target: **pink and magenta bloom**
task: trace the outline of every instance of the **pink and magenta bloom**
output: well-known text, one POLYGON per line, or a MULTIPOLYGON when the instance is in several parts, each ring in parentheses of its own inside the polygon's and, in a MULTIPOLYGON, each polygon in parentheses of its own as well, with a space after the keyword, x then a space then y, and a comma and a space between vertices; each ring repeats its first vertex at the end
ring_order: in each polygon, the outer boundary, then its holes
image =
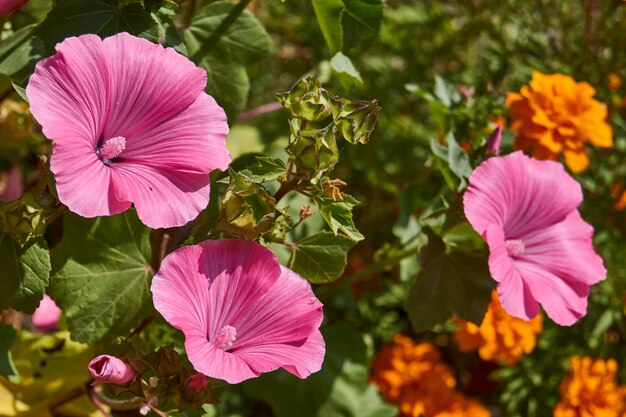
POLYGON ((489 266, 492 277, 497 281, 498 294, 503 306, 509 314, 528 320, 539 314, 539 304, 553 321, 561 325, 571 325, 586 314, 587 303, 590 287, 607 277, 601 257, 596 254, 592 244, 593 228, 583 220, 577 208, 584 201, 580 185, 567 174, 559 162, 533 160, 520 151, 501 157, 489 158, 473 171, 468 190, 464 196, 465 214, 472 226, 486 241, 490 249, 489 266))
POLYGON ((237 383, 277 369, 282 368, 300 378, 305 378, 321 368, 325 352, 325 344, 319 328, 323 318, 322 305, 313 293, 309 283, 292 271, 280 265, 275 255, 259 243, 224 239, 204 242, 179 249, 166 257, 153 280, 151 288, 155 307, 168 322, 185 334, 185 346, 188 357, 195 370, 205 375, 232 383, 237 383))
POLYGON ((108 355, 100 355, 92 360, 87 367, 94 379, 93 385, 98 385, 107 383, 125 386, 129 385, 134 378, 136 373, 130 364, 117 357, 108 355))
POLYGON ((55 331, 58 327, 58 323, 62 312, 53 299, 46 294, 45 294, 39 305, 32 315, 32 324, 35 329, 41 332, 50 332, 55 331))
POLYGON ((121 33, 103 40, 94 34, 66 39, 56 46, 56 54, 38 63, 26 90, 32 114, 42 126, 44 135, 55 142, 51 162, 59 198, 72 211, 84 217, 120 214, 134 204, 141 221, 152 228, 180 226, 195 218, 209 202, 209 172, 216 169, 225 170, 232 160, 224 143, 228 131, 227 118, 222 108, 205 92, 207 73, 174 50, 125 33, 121 33))

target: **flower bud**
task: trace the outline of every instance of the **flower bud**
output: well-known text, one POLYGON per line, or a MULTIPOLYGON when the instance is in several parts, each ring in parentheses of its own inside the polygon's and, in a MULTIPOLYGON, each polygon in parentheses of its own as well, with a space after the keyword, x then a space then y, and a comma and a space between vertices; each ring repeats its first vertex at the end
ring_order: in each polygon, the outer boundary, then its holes
POLYGON ((321 171, 326 171, 332 169, 337 162, 339 157, 339 153, 332 129, 327 128, 325 129, 305 129, 300 131, 298 136, 294 140, 286 149, 287 153, 294 162, 297 173, 311 178, 315 177, 321 171))
POLYGON ((51 298, 46 293, 32 316, 32 324, 35 329, 41 332, 51 332, 57 329, 59 319, 61 314, 61 310, 51 298))
POLYGON ((333 113, 334 119, 339 135, 352 144, 364 144, 368 142, 375 126, 381 109, 378 105, 376 100, 372 101, 361 101, 351 102, 345 99, 339 99, 334 101, 333 106, 333 113))
POLYGON ((198 394, 205 388, 207 384, 207 380, 206 376, 200 373, 196 373, 196 374, 192 376, 188 379, 187 386, 188 387, 194 390, 195 393, 198 394))
POLYGON ((487 141, 487 147, 486 151, 487 155, 492 156, 500 155, 499 154, 502 138, 502 133, 503 129, 502 126, 497 126, 487 141))
POLYGON ((331 115, 331 107, 328 94, 325 89, 321 87, 319 81, 308 78, 298 81, 289 92, 275 95, 286 110, 290 111, 294 117, 314 122, 322 121, 331 115))
POLYGON ((108 383, 119 385, 127 386, 135 376, 136 372, 129 364, 116 357, 107 355, 100 355, 92 360, 87 367, 95 380, 93 385, 108 383))

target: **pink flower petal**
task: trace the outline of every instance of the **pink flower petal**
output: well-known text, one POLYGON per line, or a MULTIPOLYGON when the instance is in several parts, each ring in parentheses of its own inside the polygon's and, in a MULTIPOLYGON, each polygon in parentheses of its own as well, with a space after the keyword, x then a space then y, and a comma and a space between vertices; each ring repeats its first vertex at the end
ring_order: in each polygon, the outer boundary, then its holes
POLYGON ((311 374, 320 370, 324 359, 325 351, 325 343, 320 331, 316 331, 310 336, 304 340, 292 343, 270 344, 251 347, 245 347, 237 350, 236 353, 246 361, 250 367, 258 372, 263 373, 272 371, 281 368, 302 379, 306 378, 311 374))
POLYGON ((73 144, 65 142, 56 142, 51 159, 51 169, 55 174, 57 192, 60 200, 74 212, 84 217, 94 217, 104 215, 112 215, 120 213, 128 209, 131 205, 130 201, 118 198, 115 194, 111 179, 112 170, 100 161, 90 145, 82 142, 73 144))
POLYGON ((55 330, 58 328, 58 324, 62 311, 50 297, 46 294, 45 294, 39 305, 32 315, 32 323, 35 329, 42 332, 50 332, 55 330))
POLYGON ((577 210, 569 215, 565 220, 552 226, 525 236, 525 251, 518 257, 526 262, 534 264, 566 281, 583 283, 588 286, 593 285, 605 279, 606 273, 602 258, 595 253, 592 243, 593 228, 583 220, 577 210))
POLYGON ((533 298, 537 300, 542 306, 548 316, 556 323, 563 326, 568 326, 573 324, 586 314, 587 302, 587 297, 589 293, 589 286, 583 283, 566 281, 535 264, 521 261, 515 261, 515 267, 520 273, 531 292, 533 298))
POLYGON ((153 296, 153 302, 156 309, 172 326, 184 332, 193 331, 206 335, 208 327, 207 320, 208 301, 207 280, 201 274, 200 260, 202 256, 202 248, 196 244, 183 247, 168 255, 163 261, 158 272, 152 280, 151 289, 153 296))
POLYGON ((237 329, 239 336, 232 347, 233 351, 238 352, 240 347, 269 343, 274 344, 304 339, 318 329, 323 319, 322 304, 314 295, 308 282, 293 271, 281 266, 280 277, 259 301, 248 309, 242 311, 242 315, 237 318, 237 329))
POLYGON ((126 137, 129 141, 129 147, 133 136, 154 128, 188 108, 200 95, 206 86, 207 74, 203 69, 196 67, 194 63, 174 50, 125 33, 121 33, 103 40, 101 51, 107 58, 108 84, 108 118, 101 135, 106 139, 118 136, 126 137))
POLYGON ((68 38, 56 46, 57 54, 38 63, 26 89, 31 113, 42 126, 44 135, 57 143, 70 143, 74 145, 84 141, 95 148, 106 120, 109 79, 106 57, 101 47, 102 40, 97 35, 84 35, 80 37, 68 38))
POLYGON ((201 335, 191 336, 185 333, 185 349, 189 359, 195 370, 213 378, 224 380, 231 384, 235 384, 251 378, 258 377, 261 373, 252 369, 244 359, 239 354, 224 351, 207 342, 206 338, 201 335))
POLYGON ((470 185, 464 196, 465 214, 471 224, 481 236, 491 224, 501 224, 508 240, 552 225, 562 220, 580 205, 583 199, 580 185, 566 173, 562 165, 551 161, 538 161, 529 158, 520 151, 501 157, 490 158, 475 169, 470 179, 470 185))
POLYGON ((111 180, 116 198, 122 201, 133 201, 139 218, 143 223, 152 228, 181 226, 194 219, 207 204, 210 193, 210 180, 208 174, 202 174, 163 169, 144 164, 129 162, 125 162, 111 167, 111 180))
POLYGON ((509 314, 522 319, 529 320, 533 318, 539 314, 539 305, 531 293, 523 278, 514 265, 506 250, 504 236, 501 227, 497 226, 490 226, 485 234, 489 247, 490 252, 489 259, 489 267, 492 277, 499 283, 497 289, 501 304, 509 314))
POLYGON ((217 104, 213 98, 202 92, 199 97, 185 110, 161 124, 150 129, 140 132, 133 136, 129 136, 125 150, 121 160, 180 171, 206 173, 215 169, 225 170, 231 162, 231 158, 225 145, 225 140, 228 133, 228 126, 225 113, 217 104))

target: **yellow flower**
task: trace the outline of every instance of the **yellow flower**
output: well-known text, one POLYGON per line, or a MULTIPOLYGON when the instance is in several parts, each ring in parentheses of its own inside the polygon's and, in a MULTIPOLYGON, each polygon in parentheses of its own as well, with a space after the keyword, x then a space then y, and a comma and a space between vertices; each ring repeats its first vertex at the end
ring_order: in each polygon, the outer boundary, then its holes
POLYGON ((616 361, 612 359, 606 361, 589 357, 581 357, 575 356, 571 358, 572 370, 570 375, 562 381, 559 389, 561 396, 561 400, 554 410, 553 417, 622 417, 626 411, 626 387, 616 385, 616 375, 618 368, 616 361))
POLYGON ((585 146, 585 141, 601 147, 612 147, 612 128, 606 123, 607 109, 604 104, 594 99, 595 89, 587 82, 577 82, 571 77, 561 74, 546 75, 535 71, 528 86, 522 86, 520 93, 508 93, 506 104, 511 109, 512 123, 511 128, 518 133, 514 145, 521 150, 532 150, 533 156, 539 159, 557 160, 562 154, 566 165, 575 173, 583 171, 589 166, 589 159, 585 146))
POLYGON ((396 335, 392 343, 384 346, 379 353, 373 364, 372 379, 377 385, 382 395, 390 402, 400 406, 400 417, 419 417, 423 415, 427 417, 488 417, 489 413, 478 401, 468 398, 453 389, 456 385, 456 380, 450 367, 441 360, 441 354, 435 346, 427 342, 417 344, 407 337, 400 335, 396 335))
POLYGON ((523 354, 532 352, 536 344, 536 335, 542 331, 542 316, 539 315, 528 321, 511 316, 502 308, 496 291, 492 291, 492 299, 482 323, 478 326, 474 324, 458 318, 453 319, 460 325, 454 336, 461 350, 466 351, 479 350, 479 355, 485 360, 501 361, 509 365, 516 363, 523 354))

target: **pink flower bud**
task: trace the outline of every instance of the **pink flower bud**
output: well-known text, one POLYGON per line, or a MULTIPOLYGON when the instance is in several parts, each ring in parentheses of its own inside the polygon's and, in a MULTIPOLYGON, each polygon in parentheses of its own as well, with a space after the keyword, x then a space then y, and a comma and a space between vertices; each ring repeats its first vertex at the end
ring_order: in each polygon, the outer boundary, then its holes
POLYGON ((27 3, 28 0, 0 0, 0 16, 4 16, 14 11, 22 6, 27 3))
POLYGON ((88 366, 90 372, 95 380, 93 385, 97 385, 106 383, 110 383, 118 385, 128 385, 131 380, 135 377, 136 372, 129 364, 116 357, 107 355, 100 355, 91 361, 88 366))
POLYGON ((196 374, 190 377, 187 383, 187 387, 191 388, 196 392, 194 393, 198 394, 206 387, 207 383, 207 381, 206 376, 200 373, 196 373, 196 374))
POLYGON ((32 316, 32 324, 35 329, 41 332, 51 332, 57 329, 59 319, 61 314, 61 310, 51 298, 46 293, 32 316))
POLYGON ((486 151, 487 155, 499 155, 500 148, 502 139, 502 133, 503 129, 502 126, 497 126, 487 141, 487 147, 486 151))

